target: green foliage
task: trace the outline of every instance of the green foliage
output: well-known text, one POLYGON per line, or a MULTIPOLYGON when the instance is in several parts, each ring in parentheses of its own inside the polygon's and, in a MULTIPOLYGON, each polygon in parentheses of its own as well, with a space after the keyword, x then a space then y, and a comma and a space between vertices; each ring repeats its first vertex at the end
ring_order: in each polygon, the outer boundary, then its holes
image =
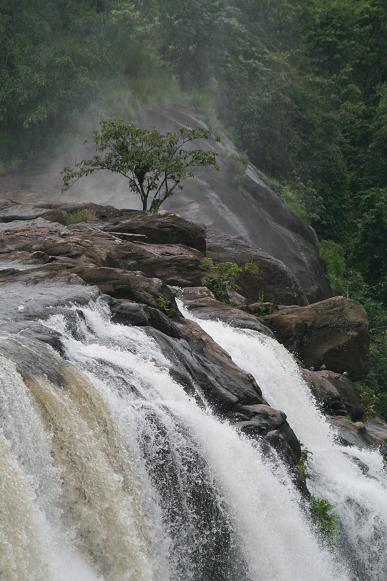
POLYGON ((231 262, 221 262, 215 263, 211 258, 205 257, 201 263, 203 269, 206 273, 202 281, 202 284, 212 291, 218 300, 226 302, 228 301, 228 293, 239 290, 238 277, 242 271, 242 268, 235 263, 231 262))
POLYGON ((276 191, 281 198, 289 209, 300 218, 305 221, 310 221, 308 213, 300 198, 294 190, 289 186, 285 184, 278 184, 276 191))
POLYGON ((63 189, 67 190, 77 180, 96 171, 105 170, 121 175, 127 179, 129 189, 140 197, 143 211, 157 212, 164 201, 176 192, 177 188, 181 189, 183 180, 194 177, 191 168, 205 166, 216 166, 216 155, 212 150, 186 149, 185 145, 197 140, 210 138, 210 132, 204 129, 182 127, 173 132, 162 133, 155 129, 141 129, 132 124, 121 121, 101 121, 100 130, 94 132, 94 142, 97 153, 92 159, 80 161, 73 168, 67 167, 63 169, 63 189))
POLYGON ((329 240, 320 242, 320 251, 328 278, 333 288, 350 298, 359 301, 364 307, 368 315, 370 332, 370 372, 368 376, 359 386, 362 392, 373 397, 372 407, 369 411, 370 415, 375 411, 387 419, 387 306, 383 300, 385 296, 385 279, 373 285, 368 284, 358 270, 351 269, 347 264, 353 260, 353 249, 346 261, 344 246, 329 240))
POLYGON ((210 258, 207 257, 202 260, 201 266, 206 273, 202 280, 202 284, 212 291, 217 299, 224 302, 228 302, 229 298, 229 293, 231 292, 240 290, 239 279, 240 275, 246 273, 257 273, 259 269, 258 265, 253 261, 247 261, 242 267, 233 262, 215 262, 210 258))
POLYGON ((167 315, 171 313, 173 309, 171 301, 168 298, 161 296, 156 299, 160 310, 167 315))
POLYGON ((70 225, 79 223, 92 221, 96 219, 96 214, 92 209, 88 208, 80 208, 82 209, 75 210, 71 212, 67 213, 66 220, 66 225, 70 225))
POLYGON ((335 507, 325 499, 311 496, 310 504, 311 516, 314 523, 325 541, 330 544, 334 543, 336 537, 338 532, 338 517, 332 513, 335 507))
POLYGON ((364 413, 363 420, 366 421, 370 419, 376 412, 376 405, 379 399, 377 394, 372 392, 368 388, 363 388, 360 393, 361 403, 364 408, 364 413))
POLYGON ((245 262, 242 269, 243 272, 248 273, 254 274, 259 272, 259 266, 252 260, 245 262))
POLYGON ((297 466, 299 472, 307 478, 309 477, 309 458, 313 453, 306 448, 302 446, 300 459, 297 466))
POLYGON ((322 240, 319 244, 319 248, 321 259, 322 259, 326 275, 332 288, 343 294, 347 293, 346 282, 346 263, 344 250, 341 245, 330 240, 322 240))

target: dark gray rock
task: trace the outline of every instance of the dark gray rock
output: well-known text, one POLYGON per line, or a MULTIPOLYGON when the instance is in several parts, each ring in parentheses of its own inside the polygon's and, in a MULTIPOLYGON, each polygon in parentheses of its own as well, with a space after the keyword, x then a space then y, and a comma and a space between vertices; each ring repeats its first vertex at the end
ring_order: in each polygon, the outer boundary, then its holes
POLYGON ((239 406, 238 411, 241 417, 237 424, 245 434, 252 436, 265 436, 265 441, 273 446, 288 463, 291 467, 295 468, 300 460, 301 452, 300 443, 288 424, 286 420, 286 415, 282 412, 277 410, 266 404, 255 404, 257 405, 239 406))
POLYGON ((103 225, 103 229, 108 232, 112 232, 116 234, 128 234, 133 237, 137 235, 141 241, 153 244, 179 244, 194 248, 202 252, 206 251, 206 235, 204 226, 196 224, 170 212, 161 211, 156 214, 145 214, 142 212, 133 212, 130 216, 125 219, 119 219, 103 225))
POLYGON ((360 420, 364 414, 364 409, 361 403, 360 395, 356 387, 348 377, 328 370, 316 371, 303 370, 303 375, 317 401, 320 405, 324 413, 330 415, 349 416, 355 421, 360 420))
POLYGON ((159 310, 148 305, 138 303, 127 300, 119 300, 106 296, 105 298, 109 305, 111 312, 112 322, 124 325, 143 326, 150 326, 158 330, 171 337, 180 338, 180 333, 177 327, 171 319, 165 314, 159 310))

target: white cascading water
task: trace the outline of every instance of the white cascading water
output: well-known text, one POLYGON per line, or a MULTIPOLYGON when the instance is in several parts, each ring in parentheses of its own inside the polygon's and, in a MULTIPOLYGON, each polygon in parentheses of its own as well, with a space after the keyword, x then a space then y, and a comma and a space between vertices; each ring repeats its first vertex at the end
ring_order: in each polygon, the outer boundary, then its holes
POLYGON ((170 375, 170 364, 153 338, 142 329, 112 324, 105 306, 100 303, 86 308, 74 308, 53 316, 43 324, 61 333, 67 362, 51 352, 62 378, 58 382, 49 376, 20 376, 13 364, 6 360, 0 362, 0 379, 2 432, 0 436, 1 495, 0 578, 5 581, 260 581, 350 581, 350 577, 314 534, 313 528, 301 506, 300 497, 284 467, 265 458, 257 445, 198 405, 170 375))
POLYGON ((270 405, 285 412, 289 423, 304 446, 312 453, 309 457, 310 471, 309 488, 314 496, 327 499, 333 506, 341 525, 341 551, 345 557, 355 579, 361 581, 385 581, 387 577, 387 476, 381 455, 376 451, 345 447, 339 444, 336 433, 319 410, 295 360, 289 352, 274 339, 255 331, 233 328, 219 321, 202 320, 194 317, 179 301, 180 309, 184 316, 200 325, 231 357, 238 366, 253 375, 270 405), (364 465, 369 470, 364 474, 364 465))

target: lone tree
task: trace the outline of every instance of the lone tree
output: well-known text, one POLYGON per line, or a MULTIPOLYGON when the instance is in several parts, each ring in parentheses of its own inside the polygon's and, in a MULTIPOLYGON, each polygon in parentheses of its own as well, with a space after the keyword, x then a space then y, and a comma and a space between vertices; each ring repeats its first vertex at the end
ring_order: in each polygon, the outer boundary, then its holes
POLYGON ((186 149, 185 145, 198 139, 207 139, 211 136, 209 131, 198 128, 180 128, 175 131, 163 134, 155 129, 141 129, 132 124, 121 121, 102 121, 99 130, 94 132, 94 141, 97 153, 92 159, 81 161, 73 167, 65 167, 62 172, 63 180, 62 192, 68 190, 72 184, 81 178, 99 170, 107 170, 124 176, 128 181, 129 189, 140 197, 142 204, 142 209, 146 212, 156 212, 164 201, 175 193, 176 189, 182 189, 181 183, 184 179, 193 177, 192 169, 196 167, 211 166, 216 167, 216 153, 210 150, 194 149, 186 149))

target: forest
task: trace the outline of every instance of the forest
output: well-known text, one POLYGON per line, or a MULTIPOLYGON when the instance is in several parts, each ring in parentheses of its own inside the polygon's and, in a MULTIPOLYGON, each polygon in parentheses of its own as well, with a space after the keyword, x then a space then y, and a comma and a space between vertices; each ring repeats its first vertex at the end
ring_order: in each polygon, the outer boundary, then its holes
POLYGON ((265 176, 291 209, 314 227, 320 240, 320 251, 330 283, 336 292, 361 301, 370 319, 372 370, 361 389, 387 419, 387 35, 387 3, 383 0, 144 0, 0 0, 0 172, 5 172, 44 157, 83 130, 86 118, 91 125, 97 117, 125 115, 140 103, 153 104, 177 101, 196 107, 212 128, 225 130, 265 176))

